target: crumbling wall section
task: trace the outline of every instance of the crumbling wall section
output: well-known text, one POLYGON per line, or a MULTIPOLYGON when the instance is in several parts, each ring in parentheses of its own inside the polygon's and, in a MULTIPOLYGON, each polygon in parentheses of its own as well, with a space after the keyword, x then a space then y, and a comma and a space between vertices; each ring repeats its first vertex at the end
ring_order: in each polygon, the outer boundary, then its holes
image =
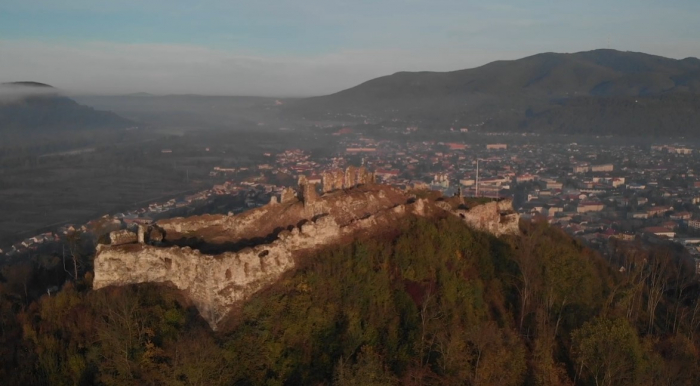
POLYGON ((296 193, 294 189, 289 187, 282 190, 280 202, 284 204, 295 201, 296 199, 296 193))
POLYGON ((357 185, 367 185, 372 184, 375 182, 374 173, 370 172, 363 166, 358 169, 357 176, 357 182, 356 180, 357 185))
POLYGON ((116 246, 120 245, 136 243, 138 240, 138 235, 135 233, 125 229, 121 230, 110 232, 109 237, 110 241, 110 245, 116 246))
POLYGON ((345 176, 345 172, 341 170, 331 170, 323 173, 322 178, 322 189, 323 193, 327 193, 338 190, 343 189, 345 176))
MULTIPOLYGON (((237 216, 226 216, 222 229, 229 229, 228 238, 217 242, 229 242, 241 237, 246 238, 276 235, 274 241, 239 250, 209 256, 188 247, 159 247, 136 241, 162 239, 159 225, 139 230, 138 234, 126 230, 110 234, 111 245, 98 245, 94 265, 95 269, 94 288, 150 282, 169 283, 188 294, 204 318, 215 328, 229 312, 232 306, 277 280, 281 275, 294 267, 298 258, 306 251, 315 250, 363 235, 370 237, 392 227, 408 215, 427 217, 449 213, 460 217, 472 227, 498 235, 518 232, 518 215, 514 212, 510 201, 493 202, 466 210, 452 210, 450 205, 425 199, 412 200, 401 190, 387 186, 376 186, 369 188, 349 189, 342 194, 321 197, 314 204, 313 213, 295 198, 293 204, 268 206, 252 210, 237 216), (273 233, 273 229, 286 228, 289 221, 294 223, 291 229, 273 233)), ((200 229, 207 229, 199 216, 194 221, 200 229)), ((167 222, 175 229, 177 222, 167 222)), ((221 222, 215 216, 214 222, 221 222)))
POLYGON ((215 226, 223 224, 227 216, 223 215, 218 215, 204 214, 206 215, 188 217, 188 218, 179 217, 168 219, 158 221, 158 225, 164 233, 174 232, 179 233, 187 233, 196 232, 204 228, 215 226))
POLYGON ((354 166, 350 166, 346 168, 343 185, 343 188, 348 189, 353 187, 357 185, 357 171, 355 167, 354 166))
POLYGON ((476 206, 468 210, 455 210, 450 212, 460 217, 469 225, 476 229, 492 233, 497 236, 508 234, 519 234, 519 215, 514 210, 512 206, 512 200, 506 199, 507 200, 496 201, 476 206))
POLYGON ((309 183, 307 177, 303 175, 299 177, 299 184, 298 182, 301 198, 305 206, 308 205, 313 205, 318 199, 318 194, 316 190, 316 185, 309 183))
POLYGON ((274 242, 244 249, 238 252, 227 252, 217 255, 207 255, 187 247, 181 248, 177 247, 163 248, 138 244, 111 248, 99 245, 95 262, 95 277, 92 288, 98 289, 109 286, 151 282, 160 283, 170 283, 179 289, 185 291, 195 304, 202 315, 214 329, 226 315, 232 305, 246 298, 260 289, 278 279, 281 274, 295 266, 294 254, 336 242, 341 235, 339 225, 330 217, 323 217, 314 222, 309 222, 290 231, 281 232, 274 242))

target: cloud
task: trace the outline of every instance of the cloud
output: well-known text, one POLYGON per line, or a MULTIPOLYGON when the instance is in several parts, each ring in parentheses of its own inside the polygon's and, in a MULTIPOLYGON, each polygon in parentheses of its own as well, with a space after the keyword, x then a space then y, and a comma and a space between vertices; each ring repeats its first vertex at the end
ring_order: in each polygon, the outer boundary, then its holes
POLYGON ((22 84, 0 83, 0 104, 5 104, 23 100, 26 97, 42 95, 56 95, 60 93, 57 89, 50 87, 45 87, 22 84))

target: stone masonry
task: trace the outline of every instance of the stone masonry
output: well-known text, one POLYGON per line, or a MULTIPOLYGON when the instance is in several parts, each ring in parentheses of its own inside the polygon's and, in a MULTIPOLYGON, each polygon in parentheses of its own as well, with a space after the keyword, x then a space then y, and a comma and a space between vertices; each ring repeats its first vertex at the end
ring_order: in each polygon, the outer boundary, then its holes
MULTIPOLYGON (((208 215, 162 220, 150 228, 139 229, 138 234, 124 230, 110 233, 110 245, 98 245, 94 265, 95 275, 93 287, 97 289, 109 286, 150 282, 169 283, 184 292, 192 301, 213 329, 217 328, 234 306, 280 278, 282 274, 292 269, 306 253, 360 237, 370 237, 391 228, 405 216, 436 217, 456 215, 472 227, 498 235, 518 232, 518 217, 508 200, 493 202, 467 209, 460 209, 446 201, 417 200, 402 190, 382 185, 364 185, 344 190, 339 194, 329 194, 318 197, 304 178, 300 181, 303 187, 302 198, 311 199, 311 205, 298 199, 287 189, 280 203, 272 203, 234 216, 208 215), (251 246, 247 243, 236 249, 207 254, 189 247, 168 246, 168 241, 177 240, 185 235, 195 235, 199 239, 215 244, 234 244, 242 240, 265 240, 251 246)), ((361 180, 366 181, 370 178, 359 169, 358 173, 361 180)))

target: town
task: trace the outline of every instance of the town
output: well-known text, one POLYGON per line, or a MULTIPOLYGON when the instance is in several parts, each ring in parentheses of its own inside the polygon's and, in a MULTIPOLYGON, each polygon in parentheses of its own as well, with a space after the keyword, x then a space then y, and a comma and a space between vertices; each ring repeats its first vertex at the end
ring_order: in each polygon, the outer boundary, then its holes
MULTIPOLYGON (((279 196, 285 187, 295 184, 299 176, 305 176, 310 184, 320 184, 323 172, 355 165, 374 171, 378 182, 412 190, 437 190, 446 195, 513 199, 515 209, 526 219, 544 219, 606 255, 610 241, 674 242, 682 246, 694 260, 700 273, 700 173, 700 156, 695 145, 663 144, 654 145, 582 143, 559 141, 522 141, 519 135, 491 135, 477 142, 453 134, 450 141, 409 140, 418 129, 414 127, 393 130, 398 134, 405 134, 409 139, 400 141, 381 139, 355 132, 352 128, 341 128, 332 134, 337 141, 337 148, 327 156, 313 156, 309 151, 298 149, 262 153, 259 160, 244 164, 213 166, 207 175, 214 184, 208 189, 118 213, 106 214, 85 224, 65 224, 51 231, 21 240, 0 253, 6 257, 22 257, 75 232, 90 233, 97 237, 109 231, 137 226, 160 219, 211 211, 213 201, 225 199, 229 204, 217 207, 233 214, 268 203, 272 196, 279 196)), ((459 129, 457 133, 467 133, 469 129, 459 129)))

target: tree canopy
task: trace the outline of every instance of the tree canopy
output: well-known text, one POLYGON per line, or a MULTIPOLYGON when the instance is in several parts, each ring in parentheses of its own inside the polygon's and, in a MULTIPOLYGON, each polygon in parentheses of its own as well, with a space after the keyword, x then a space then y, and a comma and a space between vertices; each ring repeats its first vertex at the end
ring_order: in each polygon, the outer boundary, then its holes
POLYGON ((400 385, 694 385, 700 377, 698 330, 700 326, 697 283, 669 253, 621 246, 615 253, 628 268, 624 273, 562 232, 543 224, 523 224, 521 236, 500 239, 471 229, 457 219, 416 219, 397 225, 398 231, 309 254, 294 270, 241 305, 220 331, 214 333, 179 292, 165 286, 141 285, 90 291, 91 273, 64 285, 60 292, 31 301, 24 296, 25 288, 13 273, 4 269, 0 289, 0 377, 5 385, 300 385, 400 385))

